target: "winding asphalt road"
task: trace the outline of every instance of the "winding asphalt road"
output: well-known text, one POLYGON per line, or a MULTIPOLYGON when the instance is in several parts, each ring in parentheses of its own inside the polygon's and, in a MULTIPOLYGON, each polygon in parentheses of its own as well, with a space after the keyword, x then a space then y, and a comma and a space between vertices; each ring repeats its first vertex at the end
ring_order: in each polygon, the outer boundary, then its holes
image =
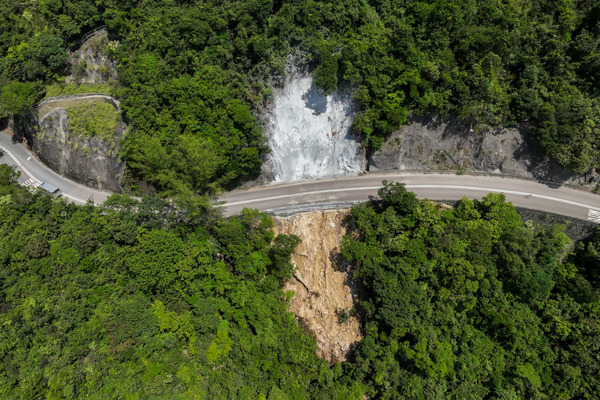
POLYGON ((38 160, 31 151, 26 148, 24 144, 20 143, 14 143, 11 137, 5 130, 0 133, 0 152, 4 154, 0 158, 0 162, 15 167, 16 171, 21 171, 21 175, 19 179, 19 183, 29 185, 33 184, 37 186, 43 182, 48 182, 56 186, 62 191, 63 195, 72 201, 82 204, 91 199, 98 204, 103 202, 111 193, 90 188, 57 174, 38 160))
MULTIPOLYGON (((403 182, 408 189, 416 193, 419 198, 427 198, 433 200, 458 200, 465 196, 469 198, 481 198, 490 192, 504 193, 515 206, 558 214, 574 218, 600 223, 600 196, 592 193, 561 186, 551 186, 533 181, 498 177, 440 174, 394 173, 392 174, 368 174, 363 176, 268 186, 230 192, 222 196, 225 216, 235 214, 245 207, 256 208, 262 211, 312 204, 339 202, 364 201, 376 195, 382 180, 403 182)), ((111 193, 89 188, 57 174, 36 159, 32 153, 22 144, 12 142, 11 137, 5 132, 0 132, 0 152, 4 149, 6 154, 0 158, 0 162, 8 164, 21 169, 22 175, 19 180, 24 184, 29 180, 38 185, 44 180, 60 188, 65 197, 82 204, 91 198, 95 203, 102 203, 111 193)))
POLYGON ((230 215, 238 212, 245 207, 256 208, 263 211, 314 203, 362 201, 376 195, 383 180, 402 182, 420 198, 427 198, 433 200, 458 200, 465 196, 469 198, 481 198, 491 192, 504 193, 508 201, 519 207, 559 214, 579 219, 600 222, 600 196, 589 192, 563 187, 553 187, 532 181, 497 177, 439 174, 394 173, 396 174, 370 174, 362 176, 265 187, 231 192, 225 195, 225 214, 230 215))

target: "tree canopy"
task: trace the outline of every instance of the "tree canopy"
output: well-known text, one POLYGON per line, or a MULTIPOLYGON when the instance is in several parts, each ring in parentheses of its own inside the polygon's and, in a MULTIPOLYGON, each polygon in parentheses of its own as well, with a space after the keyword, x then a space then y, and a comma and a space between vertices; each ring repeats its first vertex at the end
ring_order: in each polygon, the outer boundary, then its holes
POLYGON ((357 205, 351 210, 349 235, 343 239, 342 253, 351 263, 350 271, 365 287, 355 311, 360 318, 365 336, 346 362, 331 366, 316 357, 316 341, 287 310, 290 293, 283 293, 281 283, 292 276, 289 256, 300 239, 285 235, 274 237, 272 217, 250 209, 226 220, 213 215, 201 220, 157 198, 134 199, 114 194, 103 206, 78 206, 16 185, 16 174, 7 165, 0 165, 0 326, 0 397, 14 399, 103 399, 107 397, 131 399, 345 399, 440 399, 595 398, 600 389, 599 304, 600 230, 594 238, 573 245, 558 226, 545 229, 533 223, 523 223, 513 206, 496 193, 477 201, 462 199, 454 209, 419 200, 401 185, 384 183, 379 201, 357 205))
POLYGON ((297 324, 293 315, 287 311, 287 297, 279 284, 291 276, 290 254, 298 243, 298 237, 281 235, 274 238, 271 217, 248 209, 230 220, 220 219, 200 225, 191 223, 178 211, 164 201, 148 199, 141 202, 114 194, 103 206, 78 206, 18 187, 10 167, 0 164, 0 325, 0 397, 8 399, 99 399, 112 398, 135 399, 260 399, 359 398, 360 382, 346 382, 341 373, 316 357, 316 343, 297 324))
POLYGON ((578 174, 598 166, 600 73, 600 5, 586 0, 509 2, 490 0, 464 1, 314 0, 292 1, 254 0, 165 1, 57 0, 29 3, 0 0, 0 12, 7 17, 0 22, 0 108, 4 113, 21 111, 31 104, 30 89, 17 83, 38 85, 37 98, 43 94, 43 83, 53 82, 64 71, 67 49, 75 47, 85 32, 104 24, 118 37, 121 44, 110 51, 118 62, 124 108, 134 128, 128 135, 124 153, 132 179, 148 182, 161 192, 170 193, 175 190, 199 194, 230 187, 258 173, 266 150, 256 116, 268 102, 271 87, 284 73, 290 54, 296 54, 295 62, 311 66, 316 83, 326 92, 332 92, 342 83, 352 86, 362 107, 354 122, 354 129, 372 151, 380 146, 386 136, 407 122, 410 114, 435 113, 453 115, 487 126, 525 124, 547 153, 578 174), (201 175, 191 179, 185 176, 199 158, 210 160, 201 175), (156 165, 157 156, 165 163, 156 165), (163 148, 156 155, 155 146, 163 148))
POLYGON ((379 194, 381 201, 354 206, 351 211, 357 232, 345 237, 342 248, 344 256, 355 263, 354 274, 364 284, 366 295, 360 304, 366 336, 357 349, 355 361, 349 369, 355 378, 368 384, 371 398, 386 399, 398 398, 439 399, 595 398, 600 389, 598 348, 599 294, 597 277, 599 232, 588 244, 580 243, 574 249, 559 225, 544 229, 533 223, 523 223, 513 206, 499 194, 489 194, 480 201, 463 199, 453 208, 443 208, 431 202, 419 202, 402 184, 385 183, 379 194))

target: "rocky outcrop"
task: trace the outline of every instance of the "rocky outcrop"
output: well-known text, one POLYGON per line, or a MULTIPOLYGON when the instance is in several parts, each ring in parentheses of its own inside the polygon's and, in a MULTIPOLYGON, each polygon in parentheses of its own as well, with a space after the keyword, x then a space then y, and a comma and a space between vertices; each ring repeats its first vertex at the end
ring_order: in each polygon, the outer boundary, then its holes
POLYGON ((121 192, 120 183, 124 175, 125 165, 119 156, 120 150, 119 142, 128 128, 124 122, 120 122, 116 129, 114 137, 109 140, 103 140, 96 136, 89 137, 73 135, 69 126, 68 108, 87 101, 105 101, 110 103, 120 112, 117 101, 104 94, 100 99, 93 96, 71 96, 51 102, 46 102, 28 116, 20 118, 16 124, 17 130, 27 141, 29 146, 37 155, 41 161, 57 173, 94 188, 117 192, 121 192))
POLYGON ((117 72, 117 61, 111 58, 109 53, 111 46, 116 47, 118 43, 115 39, 110 37, 109 32, 105 29, 100 29, 91 33, 78 49, 69 56, 70 73, 66 78, 66 83, 87 83, 96 84, 101 83, 114 82, 118 79, 117 72))
POLYGON ((359 286, 352 278, 341 256, 339 248, 341 241, 347 230, 344 221, 348 214, 348 210, 319 211, 294 215, 286 218, 274 217, 276 234, 294 234, 303 239, 292 256, 292 262, 296 267, 294 277, 284 285, 284 290, 294 291, 289 310, 295 314, 299 322, 305 326, 316 338, 318 356, 327 360, 332 364, 345 360, 353 345, 362 339, 359 322, 353 314, 353 309, 358 300, 359 286))
MULTIPOLYGON (((116 192, 121 192, 120 183, 124 175, 125 165, 120 156, 120 142, 128 128, 119 115, 121 111, 119 101, 110 95, 102 93, 87 93, 89 94, 57 96, 45 99, 35 107, 29 115, 21 116, 15 120, 13 131, 18 135, 26 139, 29 146, 36 154, 41 161, 57 173, 94 188, 116 192), (114 109, 116 113, 112 124, 102 125, 109 134, 99 137, 92 134, 75 134, 69 125, 69 112, 86 103, 108 103, 111 107, 102 104, 102 111, 114 109)), ((119 44, 104 27, 94 31, 85 36, 78 49, 71 54, 69 59, 70 73, 65 79, 67 86, 75 84, 97 84, 111 84, 117 81, 116 61, 111 58, 110 54, 119 44)), ((83 113, 73 115, 80 116, 79 131, 83 130, 80 125, 88 125, 88 120, 83 113)), ((107 115, 111 113, 96 112, 95 115, 107 115)))
POLYGON ((461 169, 467 172, 478 172, 498 174, 583 186, 593 187, 599 182, 598 175, 592 172, 582 176, 575 175, 561 166, 554 160, 544 155, 526 127, 480 131, 477 130, 471 134, 462 160, 462 155, 470 125, 456 118, 444 118, 437 116, 429 117, 413 117, 408 125, 403 127, 388 138, 380 150, 372 154, 369 159, 369 171, 403 170, 438 171, 455 171, 461 169))
POLYGON ((357 137, 350 131, 358 106, 348 89, 341 89, 327 96, 314 85, 312 77, 297 67, 290 67, 290 74, 284 81, 282 87, 273 87, 271 104, 264 110, 263 122, 264 132, 270 151, 266 156, 263 166, 263 181, 287 182, 337 176, 353 176, 365 170, 365 152, 357 137))

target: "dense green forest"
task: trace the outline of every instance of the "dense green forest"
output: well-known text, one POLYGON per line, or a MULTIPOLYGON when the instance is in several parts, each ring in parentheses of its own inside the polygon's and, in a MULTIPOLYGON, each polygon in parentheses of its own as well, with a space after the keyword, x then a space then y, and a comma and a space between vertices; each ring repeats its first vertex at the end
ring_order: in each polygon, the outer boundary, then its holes
POLYGON ((0 165, 0 343, 0 399, 244 399, 358 399, 362 384, 344 379, 340 366, 330 369, 326 362, 317 358, 315 341, 297 325, 294 316, 286 311, 288 295, 280 289, 280 283, 291 275, 289 256, 297 244, 297 237, 281 235, 274 239, 271 217, 249 210, 231 219, 207 218, 202 225, 193 223, 167 203, 148 199, 142 203, 116 194, 102 206, 78 206, 38 193, 34 195, 14 182, 14 172, 5 165, 0 165))
POLYGON ((120 43, 109 51, 119 63, 119 96, 131 129, 122 146, 131 179, 171 199, 112 197, 103 206, 78 206, 18 187, 12 169, 0 164, 0 398, 101 399, 353 399, 374 398, 593 399, 600 393, 600 235, 573 245, 558 226, 547 228, 524 222, 501 195, 489 195, 481 201, 462 200, 453 210, 417 200, 400 185, 384 184, 378 201, 354 206, 349 224, 355 229, 343 242, 343 255, 352 263, 351 272, 364 286, 364 295, 356 310, 366 335, 347 362, 331 366, 315 357, 315 341, 286 310, 289 296, 280 286, 293 270, 288 257, 298 243, 296 236, 273 236, 271 217, 251 210, 226 220, 200 196, 231 187, 258 173, 266 150, 257 116, 268 105, 271 86, 280 82, 288 62, 306 65, 325 93, 345 84, 353 87, 361 106, 353 128, 373 150, 412 114, 436 113, 458 116, 484 126, 527 124, 547 153, 578 174, 598 167, 600 135, 600 3, 587 0, 501 1, 497 0, 419 1, 363 0, 324 1, 220 0, 44 0, 25 2, 0 1, 0 118, 24 113, 63 82, 68 56, 87 32, 105 24, 120 43))
POLYGON ((531 222, 524 223, 511 204, 505 202, 503 195, 489 194, 482 201, 461 200, 453 210, 428 202, 420 202, 400 184, 386 184, 378 193, 382 201, 353 207, 352 216, 358 234, 344 238, 343 254, 355 263, 354 273, 365 286, 366 297, 360 304, 366 336, 357 349, 356 357, 349 371, 357 380, 366 383, 373 398, 390 399, 595 399, 600 391, 600 252, 600 231, 592 241, 572 246, 559 224, 545 230, 531 222))
POLYGON ((352 86, 362 106, 353 126, 371 150, 380 146, 385 136, 406 122, 409 115, 430 112, 458 116, 483 126, 526 124, 547 152, 565 166, 580 174, 598 166, 600 134, 600 3, 588 0, 558 0, 508 1, 493 0, 425 1, 359 0, 328 1, 304 0, 279 1, 271 0, 146 1, 124 0, 47 0, 30 2, 0 1, 0 88, 0 116, 25 112, 64 71, 68 50, 76 48, 79 39, 88 31, 104 24, 121 39, 111 54, 118 61, 123 107, 134 128, 127 137, 123 152, 132 178, 147 183, 165 195, 209 193, 233 186, 259 171, 265 149, 256 115, 268 103, 271 85, 280 81, 291 53, 293 63, 309 65, 318 85, 330 93, 342 83, 352 86))
POLYGON ((115 194, 102 206, 80 206, 17 186, 13 170, 0 164, 0 397, 8 399, 309 399, 361 399, 453 399, 593 399, 600 391, 600 235, 574 246, 557 225, 546 230, 532 223, 523 223, 513 207, 499 195, 489 195, 481 201, 462 200, 453 210, 418 200, 400 184, 385 184, 379 193, 381 201, 361 204, 352 208, 349 226, 355 226, 342 243, 344 257, 352 261, 351 273, 365 286, 362 300, 354 311, 360 316, 365 335, 347 362, 331 366, 316 357, 315 339, 286 310, 289 297, 280 287, 293 271, 289 256, 299 241, 296 236, 273 236, 271 217, 249 209, 227 220, 214 213, 200 222, 169 203, 151 197, 141 201, 115 194))

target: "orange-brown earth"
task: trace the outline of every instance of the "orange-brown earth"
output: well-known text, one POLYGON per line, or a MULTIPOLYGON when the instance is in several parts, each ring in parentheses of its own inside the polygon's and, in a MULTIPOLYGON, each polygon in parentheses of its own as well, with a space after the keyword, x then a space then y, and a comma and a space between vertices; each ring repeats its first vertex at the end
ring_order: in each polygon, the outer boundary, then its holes
POLYGON ((294 292, 289 309, 296 317, 314 336, 317 342, 317 355, 333 364, 345 360, 352 346, 362 339, 358 319, 352 315, 345 321, 339 316, 342 311, 351 312, 355 304, 358 287, 349 274, 340 254, 340 243, 347 230, 343 221, 348 214, 348 210, 335 210, 304 213, 286 217, 275 217, 275 234, 294 234, 303 239, 292 256, 292 262, 296 267, 294 276, 283 288, 294 292))

